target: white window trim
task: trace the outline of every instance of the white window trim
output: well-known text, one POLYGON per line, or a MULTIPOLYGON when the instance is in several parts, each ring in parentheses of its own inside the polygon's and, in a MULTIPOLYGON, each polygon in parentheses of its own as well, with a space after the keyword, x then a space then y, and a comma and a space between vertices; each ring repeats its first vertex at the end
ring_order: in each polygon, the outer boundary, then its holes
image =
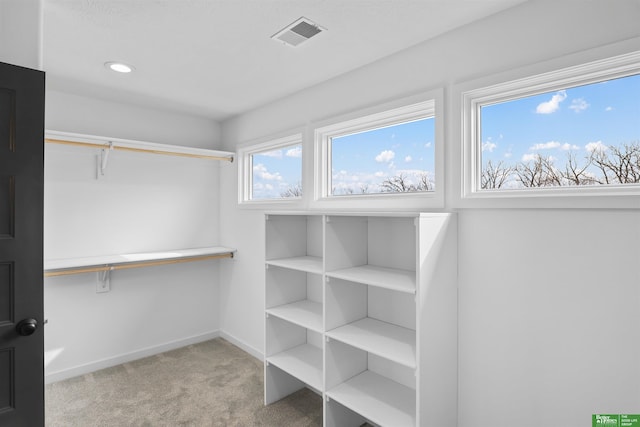
POLYGON ((302 166, 301 177, 304 182, 304 165, 305 151, 302 134, 300 132, 283 137, 271 138, 262 142, 253 142, 244 144, 238 148, 237 154, 238 162, 238 204, 243 207, 253 207, 261 209, 286 206, 289 207, 297 207, 303 204, 304 193, 308 190, 303 189, 303 197, 263 199, 251 200, 252 188, 252 170, 251 159, 252 155, 283 148, 294 145, 302 145, 302 166))
POLYGON ((640 73, 640 51, 637 51, 541 74, 462 92, 462 198, 467 200, 480 199, 536 198, 591 197, 596 196, 617 197, 640 196, 640 184, 625 184, 600 186, 564 187, 549 187, 538 189, 513 189, 481 190, 479 184, 482 164, 479 115, 481 106, 492 103, 508 101, 547 92, 628 76, 640 73))
POLYGON ((314 190, 313 199, 310 203, 312 208, 327 209, 396 210, 400 210, 444 207, 444 150, 443 89, 438 89, 425 94, 378 107, 375 113, 355 113, 332 120, 330 124, 314 127, 314 190), (435 190, 428 192, 396 193, 385 193, 331 196, 330 191, 331 159, 330 144, 331 138, 422 119, 433 117, 435 122, 434 148, 435 190))

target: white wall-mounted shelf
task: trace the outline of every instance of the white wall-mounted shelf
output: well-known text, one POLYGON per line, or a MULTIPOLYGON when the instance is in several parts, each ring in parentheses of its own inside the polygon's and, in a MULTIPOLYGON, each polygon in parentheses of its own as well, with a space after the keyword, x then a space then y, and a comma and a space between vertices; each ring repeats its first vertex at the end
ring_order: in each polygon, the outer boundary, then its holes
POLYGON ((456 309, 457 305, 456 274, 456 222, 454 214, 381 213, 355 214, 285 213, 266 214, 265 279, 265 404, 270 404, 306 386, 324 396, 324 427, 340 427, 368 422, 385 427, 435 425, 444 427, 453 426, 450 415, 456 413, 456 309))
POLYGON ((179 249, 168 251, 141 253, 107 255, 101 256, 60 259, 50 259, 44 261, 44 276, 49 277, 74 274, 89 273, 161 265, 221 258, 232 258, 235 252, 233 248, 215 246, 211 247, 184 249, 179 249))
POLYGON ((184 157, 233 162, 235 153, 231 152, 190 147, 122 139, 118 138, 110 138, 98 136, 77 134, 47 130, 45 137, 45 143, 52 144, 83 148, 103 150, 113 150, 184 157))

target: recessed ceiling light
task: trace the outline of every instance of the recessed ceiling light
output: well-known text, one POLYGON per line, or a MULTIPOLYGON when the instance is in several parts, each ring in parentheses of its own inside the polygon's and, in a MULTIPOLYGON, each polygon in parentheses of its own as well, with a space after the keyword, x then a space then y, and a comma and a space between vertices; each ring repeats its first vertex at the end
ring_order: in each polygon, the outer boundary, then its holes
POLYGON ((109 69, 116 72, 123 73, 129 73, 133 71, 134 67, 123 63, 117 62, 107 62, 103 65, 109 69))

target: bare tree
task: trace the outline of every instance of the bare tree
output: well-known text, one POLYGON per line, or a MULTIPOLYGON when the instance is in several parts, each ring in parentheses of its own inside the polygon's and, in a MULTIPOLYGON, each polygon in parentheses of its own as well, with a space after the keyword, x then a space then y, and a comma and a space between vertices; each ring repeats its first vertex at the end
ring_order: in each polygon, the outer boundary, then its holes
POLYGON ((563 184, 562 174, 554 167, 552 157, 543 157, 537 154, 536 157, 533 161, 519 163, 515 168, 515 174, 517 179, 521 182, 524 187, 539 187, 562 186, 563 184))
POLYGON ((410 183, 406 174, 402 173, 385 179, 380 185, 383 191, 384 192, 406 192, 431 191, 434 187, 433 182, 429 180, 429 177, 427 173, 422 173, 420 176, 417 184, 410 183))
POLYGON ((280 193, 280 196, 284 198, 297 197, 302 197, 302 186, 301 182, 298 182, 297 184, 291 185, 284 191, 280 193))
POLYGON ((360 194, 368 194, 370 192, 369 187, 369 185, 365 183, 364 183, 360 185, 360 194))
POLYGON ((595 150, 591 153, 590 160, 601 172, 598 182, 602 184, 613 184, 618 183, 622 184, 629 183, 636 183, 640 182, 640 142, 637 141, 632 143, 626 143, 619 146, 609 146, 607 150, 595 150))
POLYGON ((567 155, 567 161, 565 165, 565 170, 560 173, 562 177, 565 185, 573 185, 577 186, 584 185, 592 185, 597 183, 596 178, 588 172, 588 169, 592 164, 591 156, 586 158, 586 163, 581 165, 578 162, 574 153, 570 152, 567 155))
POLYGON ((386 179, 381 183, 381 187, 383 190, 383 192, 405 192, 412 191, 409 183, 407 182, 406 175, 400 173, 400 174, 386 179))
POLYGON ((484 167, 483 167, 481 175, 481 189, 497 189, 502 187, 508 180, 515 170, 515 167, 509 166, 504 166, 504 164, 501 160, 496 166, 489 159, 484 167))
MULTIPOLYGON (((365 194, 371 193, 370 192, 369 185, 365 183, 361 183, 357 192, 354 187, 347 187, 342 190, 341 194, 344 195, 365 194)), ((336 194, 336 191, 335 186, 332 191, 332 194, 336 194)))
POLYGON ((429 180, 429 177, 427 173, 422 173, 419 181, 416 188, 417 191, 431 191, 434 189, 434 185, 432 181, 429 180))

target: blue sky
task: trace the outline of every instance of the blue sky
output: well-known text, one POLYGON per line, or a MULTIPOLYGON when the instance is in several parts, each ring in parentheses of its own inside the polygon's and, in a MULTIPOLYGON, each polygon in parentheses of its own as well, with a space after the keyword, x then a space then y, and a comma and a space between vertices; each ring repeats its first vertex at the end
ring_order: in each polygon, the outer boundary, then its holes
POLYGON ((502 160, 506 165, 529 161, 536 155, 553 157, 556 167, 562 168, 565 163, 568 151, 574 153, 579 161, 595 150, 606 150, 608 146, 616 146, 626 143, 640 142, 640 74, 624 78, 551 92, 507 102, 481 107, 481 123, 482 159, 484 165, 490 159, 495 165, 502 160))
POLYGON ((381 191, 379 184, 390 177, 402 174, 412 183, 417 183, 421 173, 428 173, 430 180, 434 181, 434 118, 428 118, 415 121, 346 136, 339 137, 332 140, 332 187, 335 195, 343 194, 351 188, 355 193, 360 193, 362 188, 366 188, 369 193, 377 193, 381 191))
MULTIPOLYGON (((362 188, 366 188, 369 193, 381 192, 379 184, 389 177, 403 173, 409 183, 416 183, 422 173, 428 173, 429 179, 434 180, 434 118, 429 118, 332 139, 332 186, 335 190, 335 195, 343 194, 350 189, 359 194, 362 188)), ((253 155, 253 199, 280 198, 283 191, 301 181, 301 145, 253 155)))
POLYGON ((280 198, 282 193, 289 187, 297 185, 301 182, 302 170, 302 146, 299 144, 279 149, 252 155, 253 167, 253 185, 252 199, 280 198))
MULTIPOLYGON (((496 164, 501 161, 508 165, 531 161, 538 155, 551 158, 557 168, 562 169, 570 152, 580 161, 596 150, 606 150, 610 147, 628 143, 640 142, 640 74, 609 81, 559 90, 501 103, 483 106, 481 110, 481 136, 483 165, 489 160, 496 164)), ((370 193, 381 192, 380 184, 386 179, 401 174, 411 183, 416 183, 422 173, 426 173, 430 180, 434 181, 434 119, 430 118, 332 139, 332 187, 334 196, 350 192, 359 193, 363 187, 370 193)), ((301 144, 253 155, 253 199, 279 198, 286 189, 301 182, 302 171, 301 144)))

